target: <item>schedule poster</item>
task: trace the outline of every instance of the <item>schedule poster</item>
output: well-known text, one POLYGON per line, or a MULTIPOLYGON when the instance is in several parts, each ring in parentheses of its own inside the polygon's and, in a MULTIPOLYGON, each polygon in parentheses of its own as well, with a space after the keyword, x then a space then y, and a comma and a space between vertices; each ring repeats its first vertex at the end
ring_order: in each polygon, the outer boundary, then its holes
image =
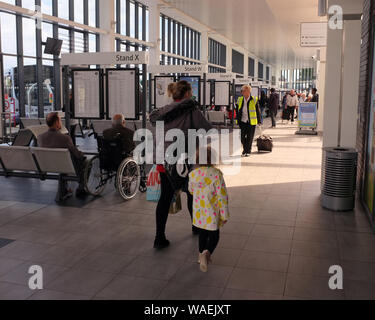
POLYGON ((117 114, 123 114, 126 119, 136 119, 137 114, 136 91, 136 70, 132 69, 130 70, 112 70, 108 71, 108 78, 107 82, 108 88, 107 104, 108 112, 108 117, 111 118, 117 114))
POLYGON ((229 106, 230 104, 230 82, 215 82, 215 106, 229 106))
POLYGON ((73 71, 74 93, 74 108, 73 112, 74 118, 101 119, 101 100, 100 75, 100 71, 96 70, 87 70, 83 71, 73 71))
POLYGON ((155 77, 154 84, 155 82, 155 91, 154 95, 155 99, 155 108, 161 108, 173 102, 173 98, 172 97, 168 97, 168 88, 169 84, 174 83, 175 81, 174 77, 164 77, 158 76, 160 77, 155 77))

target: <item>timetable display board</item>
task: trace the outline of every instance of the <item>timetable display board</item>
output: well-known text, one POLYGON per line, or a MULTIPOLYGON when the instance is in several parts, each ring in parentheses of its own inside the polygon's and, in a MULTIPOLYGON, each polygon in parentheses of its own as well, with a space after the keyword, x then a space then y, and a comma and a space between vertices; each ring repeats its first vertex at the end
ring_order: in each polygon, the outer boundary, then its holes
POLYGON ((192 87, 193 95, 193 99, 201 105, 201 90, 200 86, 201 78, 200 76, 180 76, 179 81, 186 81, 190 83, 192 87))
POLYGON ((102 98, 103 94, 102 89, 102 74, 101 70, 91 69, 72 70, 73 104, 73 108, 72 112, 75 119, 102 119, 103 115, 103 102, 102 98))
POLYGON ((252 87, 252 90, 251 95, 255 98, 259 98, 260 94, 259 89, 258 87, 252 87))
MULTIPOLYGON (((206 84, 206 101, 205 106, 210 106, 212 105, 211 96, 211 81, 207 81, 206 84)), ((203 96, 204 84, 205 83, 201 82, 201 97, 202 105, 204 100, 203 96)))
POLYGON ((155 108, 161 108, 173 102, 173 98, 172 97, 168 97, 168 85, 175 82, 175 77, 173 76, 155 76, 154 79, 154 102, 155 108))
POLYGON ((215 106, 230 106, 230 94, 231 82, 227 81, 215 81, 215 106))
POLYGON ((126 119, 133 120, 138 120, 139 116, 139 74, 137 68, 132 68, 128 69, 107 69, 107 118, 110 119, 117 114, 123 114, 126 119))

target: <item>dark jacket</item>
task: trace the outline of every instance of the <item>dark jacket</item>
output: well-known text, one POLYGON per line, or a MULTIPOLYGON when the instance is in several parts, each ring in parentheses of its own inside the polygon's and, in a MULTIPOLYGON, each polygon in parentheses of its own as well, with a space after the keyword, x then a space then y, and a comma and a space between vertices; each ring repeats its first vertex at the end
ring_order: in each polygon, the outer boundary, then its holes
POLYGON ((84 154, 77 149, 74 145, 70 136, 62 134, 61 132, 54 129, 48 129, 50 130, 42 134, 38 138, 38 146, 42 148, 63 149, 69 149, 69 150, 74 160, 81 160, 85 158, 84 154))
POLYGON ((118 136, 122 142, 122 148, 124 152, 130 154, 135 148, 135 144, 133 139, 134 137, 134 131, 131 130, 121 125, 117 125, 103 131, 103 138, 106 140, 115 140, 118 136))
MULTIPOLYGON (((150 116, 150 121, 154 126, 158 120, 164 122, 165 133, 172 129, 179 129, 183 131, 187 143, 188 133, 188 129, 197 129, 195 130, 203 129, 207 131, 213 128, 211 124, 206 120, 202 113, 198 108, 195 102, 191 99, 186 99, 180 102, 175 102, 162 108, 154 110, 150 116)), ((173 142, 165 142, 165 150, 169 145, 173 142)))
POLYGON ((317 108, 319 108, 319 96, 320 95, 317 94, 313 95, 313 96, 311 100, 311 102, 317 103, 317 108))
MULTIPOLYGON (((245 106, 242 107, 240 111, 239 109, 239 105, 237 103, 236 107, 237 113, 237 119, 238 123, 241 123, 242 121, 242 115, 243 111, 245 108, 245 106)), ((258 121, 258 124, 260 124, 262 123, 261 116, 261 112, 259 106, 259 101, 256 105, 256 109, 258 121)), ((251 101, 255 99, 251 96, 251 98, 250 98, 247 106, 246 109, 248 113, 248 119, 250 119, 250 117, 249 106, 251 101)))
POLYGON ((279 106, 279 97, 277 93, 271 93, 269 101, 269 109, 275 113, 277 113, 279 106))

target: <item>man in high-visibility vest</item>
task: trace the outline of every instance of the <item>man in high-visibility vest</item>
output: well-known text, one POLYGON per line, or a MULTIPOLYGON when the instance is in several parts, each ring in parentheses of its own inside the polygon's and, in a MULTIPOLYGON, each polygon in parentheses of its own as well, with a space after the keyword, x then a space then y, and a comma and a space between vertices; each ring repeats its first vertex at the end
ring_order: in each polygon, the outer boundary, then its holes
POLYGON ((237 121, 240 127, 241 131, 241 141, 243 146, 243 150, 242 157, 249 157, 251 154, 254 137, 257 126, 261 124, 261 115, 258 102, 258 97, 252 97, 251 94, 252 89, 250 85, 246 85, 242 87, 242 96, 238 99, 237 104, 237 121))

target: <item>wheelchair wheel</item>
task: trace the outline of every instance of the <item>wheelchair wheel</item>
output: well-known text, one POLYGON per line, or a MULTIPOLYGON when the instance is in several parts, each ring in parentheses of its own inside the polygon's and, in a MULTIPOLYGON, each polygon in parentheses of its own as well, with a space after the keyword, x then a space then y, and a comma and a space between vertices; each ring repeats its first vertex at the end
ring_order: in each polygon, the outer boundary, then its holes
POLYGON ((116 182, 117 188, 121 196, 125 200, 129 200, 133 199, 136 195, 138 191, 140 184, 140 169, 137 163, 133 159, 129 158, 123 161, 119 168, 117 173, 116 182))
POLYGON ((94 196, 98 196, 103 192, 105 188, 105 184, 103 181, 103 175, 102 171, 100 167, 100 160, 98 156, 96 156, 90 160, 85 170, 84 177, 85 188, 87 193, 94 196))

